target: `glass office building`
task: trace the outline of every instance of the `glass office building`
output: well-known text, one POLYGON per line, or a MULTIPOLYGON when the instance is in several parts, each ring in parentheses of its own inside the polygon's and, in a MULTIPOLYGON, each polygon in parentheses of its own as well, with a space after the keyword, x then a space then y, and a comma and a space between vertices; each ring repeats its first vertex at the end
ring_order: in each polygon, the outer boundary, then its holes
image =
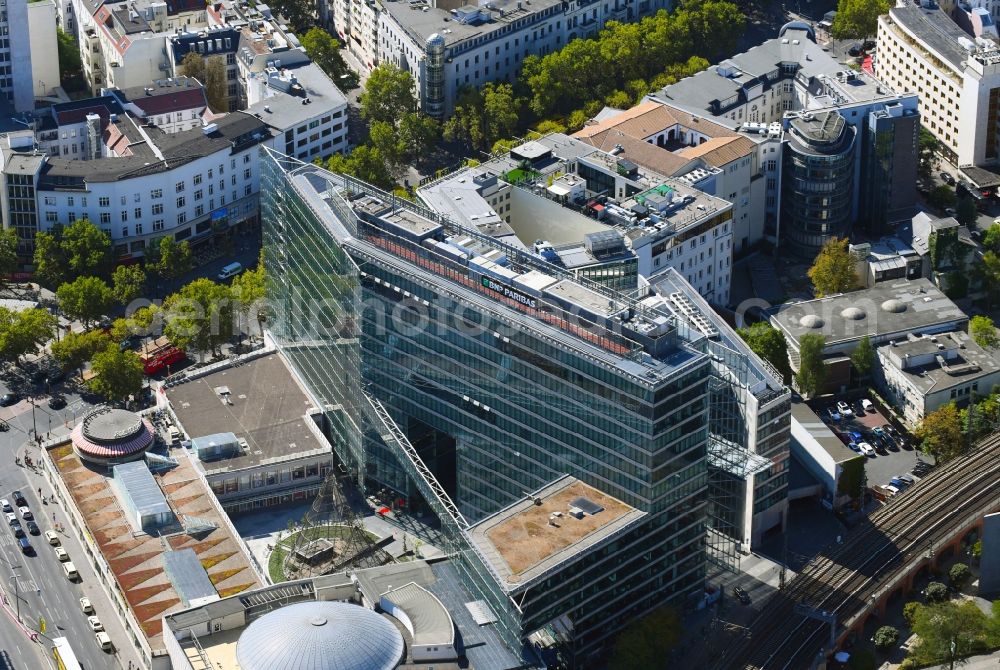
MULTIPOLYGON (((709 525, 709 393, 713 375, 712 340, 656 294, 625 294, 572 275, 531 254, 457 226, 431 212, 363 183, 263 150, 264 240, 273 338, 327 414, 338 457, 367 489, 391 490, 413 510, 429 510, 439 518, 470 590, 487 603, 509 645, 553 643, 580 659, 600 648, 628 621, 666 602, 682 605, 702 593, 706 561, 705 537, 709 525), (512 545, 497 540, 522 523, 530 532, 557 534, 550 553, 529 559, 505 555, 512 545), (607 502, 593 514, 562 498, 579 489, 607 502), (552 505, 548 523, 532 520, 552 505)), ((732 452, 747 452, 747 447, 733 442, 732 452)))

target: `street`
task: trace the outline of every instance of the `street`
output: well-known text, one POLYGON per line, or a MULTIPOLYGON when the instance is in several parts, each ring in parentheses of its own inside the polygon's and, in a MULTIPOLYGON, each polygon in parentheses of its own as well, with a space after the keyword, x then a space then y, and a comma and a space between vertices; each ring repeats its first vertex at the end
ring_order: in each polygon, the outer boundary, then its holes
MULTIPOLYGON (((16 670, 28 670, 52 667, 51 638, 67 637, 81 665, 89 670, 118 669, 137 657, 129 646, 121 659, 99 648, 78 600, 85 595, 90 598, 99 617, 118 647, 126 642, 126 634, 111 603, 104 593, 80 543, 72 533, 59 532, 61 543, 80 574, 81 580, 74 584, 68 581, 52 547, 45 541, 44 532, 53 528, 53 520, 64 525, 68 519, 59 504, 42 504, 38 496, 38 488, 46 498, 52 494, 39 470, 25 467, 24 458, 26 454, 37 463, 38 449, 28 445, 33 423, 42 436, 68 434, 73 421, 92 407, 75 392, 64 392, 68 405, 59 411, 51 410, 43 399, 37 400, 33 413, 31 401, 24 399, 12 406, 0 409, 0 417, 9 423, 10 429, 0 434, 0 452, 8 466, 0 471, 0 497, 13 502, 11 493, 18 489, 24 495, 39 527, 41 535, 27 535, 35 554, 28 556, 22 554, 10 527, 0 529, 0 584, 5 600, 3 617, 8 620, 0 628, 0 648, 6 649, 16 670), (31 634, 40 629, 40 618, 44 618, 46 631, 33 643, 31 634), (19 466, 14 465, 15 454, 22 460, 19 466), (22 624, 17 624, 18 613, 22 624)), ((0 390, 8 391, 8 383, 0 383, 0 390)))

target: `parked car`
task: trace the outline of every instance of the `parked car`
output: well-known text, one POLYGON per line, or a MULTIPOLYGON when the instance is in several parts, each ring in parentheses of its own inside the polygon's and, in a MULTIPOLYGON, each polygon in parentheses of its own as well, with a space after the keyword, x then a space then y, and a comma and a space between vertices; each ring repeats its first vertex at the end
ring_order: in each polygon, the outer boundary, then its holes
POLYGON ((829 417, 832 421, 838 422, 841 420, 841 416, 835 407, 832 406, 827 409, 827 413, 829 417))
POLYGON ((5 517, 9 525, 13 526, 14 524, 18 522, 17 516, 11 512, 7 512, 9 513, 5 513, 5 517))
POLYGON ((25 525, 27 529, 29 534, 38 536, 40 533, 40 529, 34 521, 28 520, 25 525))
POLYGON ((18 541, 20 548, 23 554, 28 555, 34 555, 34 550, 27 537, 20 537, 18 541))
POLYGON ((913 474, 919 476, 923 476, 933 468, 933 465, 924 461, 918 461, 912 469, 913 474))
POLYGON ((70 558, 68 554, 65 549, 60 546, 54 547, 54 552, 57 558, 61 562, 69 562, 70 558))
POLYGON ((858 444, 858 446, 860 451, 864 456, 869 457, 875 457, 876 453, 875 449, 867 442, 862 442, 858 444))
POLYGON ((16 403, 20 400, 20 396, 15 393, 9 392, 0 396, 0 407, 5 407, 10 406, 16 403))
POLYGON ((50 409, 57 410, 61 409, 66 407, 67 403, 64 397, 60 395, 52 395, 49 399, 47 404, 50 409))
POLYGON ((863 441, 863 436, 860 432, 856 431, 850 431, 847 433, 851 441, 858 443, 863 441))
POLYGON ((104 627, 100 620, 97 616, 88 616, 88 623, 94 632, 104 631, 104 627))
POLYGON ((888 483, 894 486, 901 491, 906 488, 909 484, 904 481, 898 477, 893 477, 888 483))
POLYGON ((55 546, 60 546, 61 544, 60 539, 54 530, 47 530, 44 535, 49 544, 55 546))
POLYGON ((741 586, 736 586, 734 589, 734 593, 740 602, 740 603, 744 605, 748 605, 752 602, 747 592, 741 586))
POLYGON ((16 505, 21 506, 26 506, 27 502, 24 496, 19 490, 12 491, 12 497, 16 505))
POLYGON ((915 482, 914 478, 908 474, 900 474, 902 475, 897 475, 896 479, 899 479, 908 485, 913 485, 915 482))
POLYGON ((88 597, 80 597, 79 602, 83 613, 88 614, 93 614, 95 610, 94 609, 92 604, 88 597))
POLYGON ((853 412, 848 402, 844 401, 839 401, 837 404, 837 408, 842 417, 849 418, 853 416, 853 412))
POLYGON ((852 57, 858 57, 862 55, 863 51, 863 45, 860 43, 855 43, 849 47, 848 51, 848 55, 852 57))
POLYGON ((953 186, 956 182, 954 177, 949 173, 944 171, 940 171, 939 175, 942 181, 949 185, 953 186))
POLYGON ((862 452, 861 451, 859 444, 859 443, 853 441, 847 444, 847 446, 852 450, 858 453, 862 452))
POLYGON ((870 412, 874 411, 874 406, 872 402, 866 398, 861 399, 861 405, 866 412, 870 412))
POLYGON ((900 493, 900 489, 892 484, 887 485, 883 486, 883 490, 887 491, 891 496, 895 496, 900 493))
POLYGON ((6 499, 0 499, 0 506, 5 513, 9 513, 14 512, 11 503, 6 499))
POLYGON ((110 638, 107 633, 103 631, 95 632, 95 637, 99 645, 102 650, 109 651, 113 650, 113 645, 110 638))
POLYGON ((22 525, 17 521, 11 524, 11 528, 16 538, 20 538, 24 536, 24 531, 22 525))
POLYGON ((30 509, 26 506, 22 506, 18 508, 21 518, 25 520, 33 520, 33 514, 30 509))

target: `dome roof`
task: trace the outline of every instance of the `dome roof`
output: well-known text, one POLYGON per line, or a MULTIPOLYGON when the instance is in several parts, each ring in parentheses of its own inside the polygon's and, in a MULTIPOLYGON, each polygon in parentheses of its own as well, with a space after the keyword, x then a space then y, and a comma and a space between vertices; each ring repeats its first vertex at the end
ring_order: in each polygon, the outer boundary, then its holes
POLYGON ((403 658, 404 644, 400 632, 386 618, 362 606, 338 602, 315 601, 292 604, 275 610, 252 622, 239 637, 235 654, 241 670, 393 670, 403 658))
POLYGON ((800 318, 799 322, 802 327, 815 329, 823 326, 825 322, 821 317, 815 314, 808 314, 800 318))
POLYGON ((779 37, 783 37, 786 32, 790 30, 801 30, 806 32, 810 40, 814 42, 816 41, 814 28, 804 21, 792 21, 783 25, 779 31, 779 37))
POLYGON ((900 313, 906 311, 906 305, 898 299, 890 299, 885 301, 881 305, 881 309, 890 313, 900 313))
POLYGON ((860 320, 865 318, 866 314, 864 310, 857 307, 852 306, 844 309, 840 313, 843 318, 853 320, 860 320))

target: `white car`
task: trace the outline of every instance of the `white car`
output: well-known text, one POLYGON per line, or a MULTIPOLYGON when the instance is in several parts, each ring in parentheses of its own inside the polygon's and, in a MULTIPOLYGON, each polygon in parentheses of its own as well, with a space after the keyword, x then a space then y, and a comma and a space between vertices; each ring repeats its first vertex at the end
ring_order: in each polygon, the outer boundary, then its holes
POLYGON ((88 622, 94 633, 99 632, 105 630, 103 625, 97 616, 88 616, 88 622))
POLYGON ((7 513, 6 512, 5 517, 9 525, 13 525, 14 523, 18 521, 17 517, 14 513, 10 512, 12 513, 7 513))
POLYGON ((13 509, 10 503, 7 499, 0 499, 0 506, 5 513, 9 513, 13 511, 13 509))
POLYGON ((62 542, 54 530, 47 530, 44 534, 45 538, 50 545, 55 546, 59 546, 62 542))
POLYGON ((26 506, 19 507, 19 512, 23 520, 34 520, 33 514, 30 509, 26 506))
POLYGON ((883 490, 887 492, 891 496, 893 497, 899 494, 900 490, 899 488, 891 484, 883 485, 883 490))
POLYGON ((79 602, 83 613, 88 614, 94 614, 94 609, 92 604, 88 597, 80 597, 79 602))
POLYGON ((862 407, 866 412, 870 412, 874 411, 874 405, 869 399, 865 398, 861 400, 862 407))
POLYGON ((55 546, 54 551, 56 556, 60 562, 68 562, 70 559, 69 555, 63 547, 59 546, 55 546))
POLYGON ((110 638, 106 632, 102 631, 95 633, 95 637, 101 649, 107 651, 112 650, 113 646, 110 638))
POLYGON ((844 418, 848 418, 853 416, 853 412, 849 404, 845 401, 841 401, 837 403, 837 407, 839 412, 844 418))
POLYGON ((869 444, 866 442, 862 442, 858 444, 858 446, 860 451, 864 456, 869 457, 875 457, 876 453, 875 449, 869 444))

